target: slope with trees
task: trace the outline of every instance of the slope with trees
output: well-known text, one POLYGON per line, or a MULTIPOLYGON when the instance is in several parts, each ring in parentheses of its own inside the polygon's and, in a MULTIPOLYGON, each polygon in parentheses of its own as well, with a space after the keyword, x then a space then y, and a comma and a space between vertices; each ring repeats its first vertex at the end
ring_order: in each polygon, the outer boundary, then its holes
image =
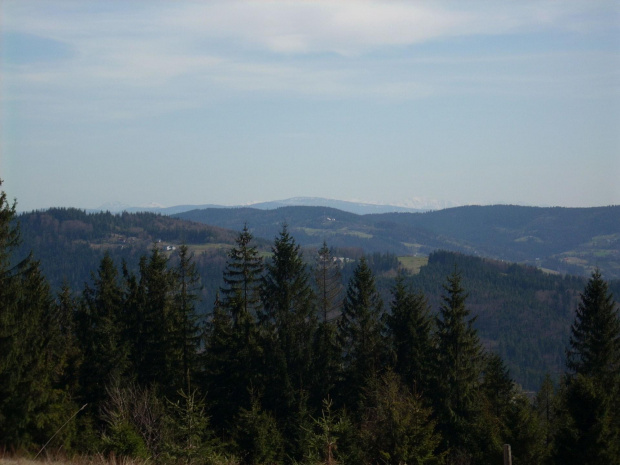
POLYGON ((349 245, 361 247, 368 252, 391 252, 401 255, 415 253, 428 254, 437 248, 538 266, 562 272, 587 276, 597 266, 611 277, 620 277, 620 206, 585 208, 549 208, 496 205, 460 207, 422 213, 394 213, 358 215, 324 207, 286 207, 265 211, 251 208, 235 209, 207 209, 181 213, 178 217, 198 222, 236 229, 246 220, 253 224, 258 236, 273 237, 277 232, 278 225, 285 221, 300 244, 319 248, 324 238, 334 247, 349 245))

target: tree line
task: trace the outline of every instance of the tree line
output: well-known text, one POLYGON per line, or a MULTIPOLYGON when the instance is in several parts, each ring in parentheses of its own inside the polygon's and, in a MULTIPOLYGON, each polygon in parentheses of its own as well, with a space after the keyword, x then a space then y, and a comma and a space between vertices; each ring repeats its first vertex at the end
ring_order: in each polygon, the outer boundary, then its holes
POLYGON ((149 254, 141 257, 136 270, 105 256, 85 287, 77 292, 66 286, 55 297, 33 256, 17 260, 13 253, 19 242, 19 230, 12 221, 16 208, 0 194, 0 448, 35 454, 43 447, 68 453, 105 453, 149 459, 156 463, 300 463, 480 464, 501 463, 502 444, 511 443, 514 464, 618 463, 620 455, 620 320, 615 302, 601 274, 595 271, 582 293, 566 354, 566 373, 556 387, 548 376, 538 393, 529 397, 513 382, 501 357, 482 348, 457 267, 445 279, 438 313, 434 315, 424 294, 408 287, 402 274, 394 279, 388 303, 382 299, 366 257, 359 259, 345 289, 340 283, 340 266, 325 243, 308 267, 299 246, 284 225, 274 241, 271 256, 265 259, 254 245, 252 234, 246 225, 229 251, 220 290, 211 313, 205 318, 195 310, 200 293, 199 276, 188 247, 182 246, 173 260, 154 246, 149 254))

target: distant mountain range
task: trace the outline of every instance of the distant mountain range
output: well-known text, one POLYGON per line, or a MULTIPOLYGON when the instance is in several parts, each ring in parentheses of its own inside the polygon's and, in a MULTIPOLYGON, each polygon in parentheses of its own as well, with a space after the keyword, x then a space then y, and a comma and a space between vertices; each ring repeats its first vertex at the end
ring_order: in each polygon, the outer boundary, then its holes
POLYGON ((120 213, 124 211, 131 213, 140 212, 151 212, 166 215, 173 215, 197 209, 218 208, 253 208, 261 210, 273 210, 281 207, 298 206, 327 207, 361 215, 372 214, 406 212, 413 213, 439 209, 452 205, 448 203, 419 199, 412 200, 408 203, 419 206, 415 208, 411 207, 346 201, 314 197, 296 197, 288 199, 254 203, 246 205, 226 206, 213 204, 191 205, 182 205, 167 207, 153 204, 139 207, 134 207, 118 203, 103 204, 100 208, 87 210, 91 212, 106 211, 113 213, 120 213))
POLYGON ((191 210, 174 215, 179 218, 239 231, 246 222, 256 236, 272 241, 285 222, 298 242, 303 246, 320 247, 324 240, 332 247, 357 247, 367 252, 390 252, 399 255, 426 255, 435 250, 440 249, 526 264, 556 272, 588 276, 596 266, 610 278, 620 278, 620 206, 587 208, 531 207, 496 205, 459 207, 423 213, 397 212, 365 214, 361 215, 329 207, 289 206, 268 210, 256 208, 211 208, 191 210))

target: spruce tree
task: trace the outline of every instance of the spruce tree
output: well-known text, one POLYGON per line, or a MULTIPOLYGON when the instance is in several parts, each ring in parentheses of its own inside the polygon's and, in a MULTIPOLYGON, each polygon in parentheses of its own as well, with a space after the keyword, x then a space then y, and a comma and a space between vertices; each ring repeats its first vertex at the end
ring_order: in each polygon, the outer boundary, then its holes
POLYGON ((151 253, 147 260, 140 260, 140 285, 142 289, 144 299, 140 310, 142 323, 140 338, 138 376, 138 382, 145 386, 153 384, 157 385, 163 389, 165 394, 172 396, 176 393, 177 387, 183 383, 183 375, 177 383, 175 376, 178 372, 178 366, 181 362, 180 347, 174 345, 175 313, 174 293, 176 288, 176 275, 169 267, 169 259, 161 252, 157 246, 153 246, 151 253))
POLYGON ((376 288, 374 276, 363 256, 356 268, 348 286, 341 319, 338 322, 338 331, 339 341, 343 351, 344 372, 343 389, 344 400, 351 408, 356 409, 363 388, 371 378, 379 374, 385 360, 385 348, 384 327, 382 319, 383 313, 383 303, 376 288))
POLYGON ((314 272, 317 292, 317 306, 319 321, 313 344, 312 377, 312 385, 310 397, 310 403, 317 413, 325 401, 329 397, 341 376, 341 349, 338 342, 336 320, 340 316, 342 309, 342 286, 339 266, 334 260, 325 241, 317 254, 314 272))
POLYGON ((20 269, 25 267, 27 260, 23 262, 21 267, 12 263, 13 254, 20 242, 18 227, 14 222, 16 203, 9 204, 5 192, 0 190, 0 380, 0 439, 0 444, 6 447, 13 447, 19 444, 20 436, 18 425, 23 421, 27 421, 26 415, 22 412, 16 397, 19 393, 21 348, 21 313, 17 303, 20 292, 19 285, 19 276, 20 269))
POLYGON ((562 395, 565 416, 564 423, 558 432, 556 458, 564 463, 579 463, 588 464, 619 463, 620 448, 620 319, 617 306, 600 272, 595 270, 582 293, 571 332, 567 354, 567 364, 568 370, 562 395))
POLYGON ((222 305, 230 312, 236 325, 240 319, 254 318, 261 305, 261 291, 263 263, 256 247, 252 245, 253 237, 246 224, 236 240, 236 246, 229 251, 225 270, 223 276, 224 286, 220 289, 223 297, 222 305))
MULTIPOLYGON (((316 323, 315 312, 315 296, 311 287, 309 274, 302 257, 300 247, 289 233, 285 224, 275 241, 272 250, 273 254, 270 261, 266 266, 266 274, 264 278, 263 297, 264 306, 263 317, 263 326, 275 346, 271 349, 282 355, 270 354, 283 360, 286 380, 281 379, 276 382, 281 386, 290 385, 294 391, 308 389, 310 364, 312 358, 311 345, 316 323)), ((278 363, 276 360, 266 360, 267 366, 278 363)), ((280 391, 277 396, 285 394, 280 391)))
POLYGON ((261 320, 265 353, 265 392, 263 396, 263 405, 274 412, 282 427, 288 451, 291 455, 301 457, 302 452, 297 436, 299 417, 306 409, 307 393, 311 385, 312 343, 316 326, 315 295, 311 286, 311 278, 302 256, 301 249, 284 225, 275 240, 272 249, 272 256, 266 266, 263 288, 263 299, 264 307, 261 320))
POLYGON ((270 413, 262 408, 260 400, 251 393, 251 406, 248 408, 241 408, 239 413, 235 420, 236 427, 235 436, 235 441, 240 448, 240 453, 245 456, 244 462, 252 465, 271 464, 282 463, 284 454, 283 439, 278 428, 276 420, 270 413))
POLYGON ((229 414, 238 410, 241 400, 238 396, 244 394, 245 386, 241 386, 243 377, 241 373, 237 373, 232 370, 240 368, 236 362, 236 343, 232 316, 222 306, 218 293, 212 313, 206 325, 205 338, 205 350, 202 357, 203 363, 203 373, 201 378, 203 391, 208 393, 209 408, 213 424, 219 432, 232 421, 229 414))
MULTIPOLYGON (((128 269, 127 263, 123 262, 122 266, 123 284, 123 295, 124 309, 123 318, 124 322, 123 327, 123 338, 126 342, 128 346, 129 371, 134 379, 142 378, 141 372, 147 344, 145 303, 146 297, 144 282, 141 278, 128 269)), ((139 270, 146 269, 147 258, 144 254, 139 261, 139 270)))
POLYGON ((362 440, 366 454, 366 463, 411 464, 435 464, 441 461, 436 451, 441 439, 435 429, 436 423, 431 417, 432 410, 425 405, 420 395, 412 393, 402 382, 399 376, 389 370, 385 375, 374 379, 364 390, 361 430, 362 440))
POLYGON ((4 335, 8 332, 12 337, 7 352, 0 355, 1 394, 0 407, 0 441, 11 447, 21 447, 25 448, 43 444, 71 415, 73 404, 63 390, 60 382, 64 374, 67 347, 64 343, 58 311, 46 279, 42 275, 38 261, 29 261, 27 266, 18 268, 15 282, 11 283, 16 291, 14 301, 1 309, 4 316, 0 333, 4 335), (5 327, 6 317, 10 318, 10 327, 5 327))
MULTIPOLYGON (((509 407, 507 417, 508 435, 501 438, 502 444, 507 443, 511 445, 513 465, 528 464, 542 465, 546 462, 548 455, 545 444, 544 428, 535 407, 529 398, 525 393, 516 391, 514 394, 509 407)), ((494 457, 494 463, 501 463, 501 457, 499 453, 494 457)))
POLYGON ((595 270, 586 286, 577 309, 575 320, 572 325, 569 346, 567 353, 567 365, 570 377, 580 374, 586 377, 595 378, 598 382, 614 384, 618 379, 620 371, 620 319, 613 295, 609 292, 608 285, 603 279, 599 270, 595 270))
POLYGON ((394 359, 394 371, 399 374, 407 387, 426 396, 431 387, 430 378, 432 371, 431 363, 433 351, 432 331, 432 320, 430 314, 430 308, 424 295, 420 293, 415 293, 406 287, 403 274, 399 274, 392 290, 391 312, 387 317, 387 327, 391 345, 392 355, 394 359))
POLYGON ((257 317, 261 305, 260 294, 263 267, 261 258, 256 248, 252 243, 253 238, 246 224, 236 239, 236 246, 229 251, 227 264, 223 274, 224 285, 221 289, 222 299, 217 298, 214 310, 207 327, 205 357, 204 392, 208 392, 209 409, 212 416, 212 423, 215 428, 227 434, 232 434, 235 419, 240 409, 251 409, 252 405, 248 389, 262 389, 263 381, 259 377, 263 361, 263 350, 260 344, 257 317))
POLYGON ((196 379, 199 370, 198 361, 198 353, 201 339, 200 320, 196 308, 196 303, 199 298, 198 294, 200 277, 195 264, 187 246, 182 244, 179 250, 179 262, 175 269, 176 279, 174 314, 174 346, 180 357, 175 363, 177 370, 176 379, 184 379, 183 388, 188 395, 194 391, 192 385, 196 379))
POLYGON ((518 428, 523 429, 528 425, 525 424, 528 419, 536 419, 529 403, 515 402, 519 397, 517 389, 501 357, 495 353, 489 353, 484 357, 483 366, 483 377, 481 385, 481 395, 482 411, 478 421, 478 428, 481 447, 487 461, 495 461, 501 458, 502 445, 506 442, 515 426, 511 421, 517 418, 518 428), (516 411, 518 405, 520 410, 516 411))
MULTIPOLYGON (((70 331, 59 306, 54 302, 48 282, 43 276, 38 262, 29 257, 15 263, 13 255, 20 242, 19 228, 15 221, 15 203, 9 204, 4 192, 0 190, 0 448, 25 449, 42 445, 71 415, 74 406, 65 390, 63 381, 66 377, 69 346, 64 339, 65 331, 70 331)), ((70 426, 57 437, 55 445, 68 445, 70 426)))
POLYGON ((80 372, 80 383, 83 394, 83 400, 89 403, 92 411, 96 411, 100 403, 106 397, 106 386, 114 380, 118 380, 125 374, 128 363, 129 349, 123 338, 124 333, 123 302, 123 291, 120 284, 118 271, 110 255, 106 253, 101 261, 96 275, 92 277, 92 286, 87 284, 83 292, 83 297, 78 316, 79 337, 84 357, 80 372))
POLYGON ((479 452, 476 434, 474 428, 480 412, 480 396, 479 390, 483 364, 483 349, 473 324, 476 317, 469 317, 470 311, 466 305, 467 294, 461 284, 461 275, 456 271, 448 277, 444 288, 443 303, 440 308, 439 316, 436 320, 437 334, 437 349, 435 375, 437 384, 433 394, 433 400, 439 423, 439 429, 443 437, 443 449, 449 452, 449 460, 455 462, 459 460, 467 460, 479 452))
POLYGON ((497 353, 490 353, 485 357, 484 366, 483 381, 481 387, 490 411, 500 424, 505 425, 506 421, 506 416, 515 393, 515 387, 514 382, 511 378, 509 372, 502 359, 497 353))
POLYGON ((540 388, 536 395, 534 404, 539 420, 543 437, 544 451, 544 457, 548 457, 551 454, 553 442, 557 431, 558 423, 558 398, 550 375, 547 373, 544 378, 540 388))
POLYGON ((314 271, 317 291, 317 307, 319 312, 319 316, 322 322, 326 322, 334 319, 339 316, 342 306, 342 286, 339 265, 335 261, 325 241, 317 253, 314 271))
POLYGON ((79 369, 83 361, 83 355, 80 349, 77 332, 76 319, 76 315, 78 308, 78 303, 76 298, 72 293, 67 284, 64 283, 57 297, 57 322, 56 327, 60 337, 57 338, 58 352, 64 354, 63 363, 63 367, 59 381, 59 385, 68 395, 75 396, 79 390, 79 369))

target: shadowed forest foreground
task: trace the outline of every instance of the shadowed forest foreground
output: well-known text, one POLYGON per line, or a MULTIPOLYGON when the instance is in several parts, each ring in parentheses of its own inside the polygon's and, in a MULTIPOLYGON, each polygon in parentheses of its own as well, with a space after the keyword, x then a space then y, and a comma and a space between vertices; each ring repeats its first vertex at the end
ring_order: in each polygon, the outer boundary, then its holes
POLYGON ((435 318, 424 295, 407 287, 402 275, 394 279, 390 302, 383 302, 375 286, 375 278, 365 258, 360 259, 345 290, 340 287, 339 267, 326 245, 318 251, 313 268, 305 265, 299 245, 284 226, 274 241, 270 258, 264 261, 247 227, 239 233, 225 266, 220 294, 208 319, 195 311, 201 285, 190 253, 184 245, 170 258, 156 247, 139 261, 137 270, 106 255, 83 290, 65 288, 54 297, 34 257, 13 257, 20 233, 14 224, 15 208, 0 193, 0 449, 33 458, 38 452, 97 457, 124 457, 158 463, 253 464, 289 463, 482 464, 502 463, 502 444, 511 443, 514 464, 618 463, 620 455, 620 322, 617 307, 600 272, 593 273, 581 296, 567 351, 567 371, 557 387, 548 376, 536 396, 526 396, 511 379, 501 357, 484 349, 473 324, 458 268, 444 280, 442 302, 435 318))

